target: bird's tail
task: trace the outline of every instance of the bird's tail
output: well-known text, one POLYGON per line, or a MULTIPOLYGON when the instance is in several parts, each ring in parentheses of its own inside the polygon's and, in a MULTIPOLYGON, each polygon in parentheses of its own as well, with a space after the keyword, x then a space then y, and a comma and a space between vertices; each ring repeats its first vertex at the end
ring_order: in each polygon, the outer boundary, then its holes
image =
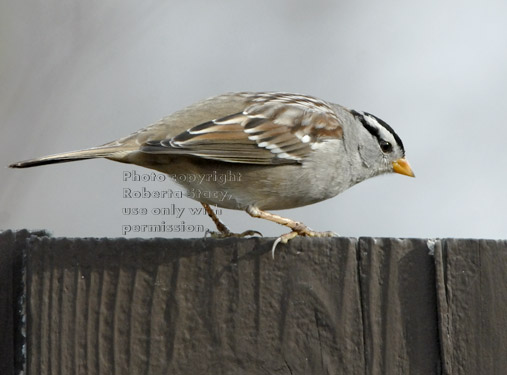
POLYGON ((49 164, 59 163, 82 160, 96 158, 103 158, 105 157, 118 158, 127 151, 126 149, 118 146, 100 146, 87 149, 56 154, 18 162, 9 165, 10 168, 25 168, 49 164))

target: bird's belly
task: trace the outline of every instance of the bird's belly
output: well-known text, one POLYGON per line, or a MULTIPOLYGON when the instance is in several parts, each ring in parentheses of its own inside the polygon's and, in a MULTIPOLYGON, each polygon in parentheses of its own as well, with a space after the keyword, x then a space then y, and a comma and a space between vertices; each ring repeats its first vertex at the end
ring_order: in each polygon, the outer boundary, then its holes
MULTIPOLYGON (((322 176, 315 176, 315 168, 298 164, 272 166, 254 165, 185 158, 180 157, 169 160, 150 162, 150 168, 170 175, 172 179, 187 190, 188 197, 197 201, 211 205, 229 209, 245 210, 248 206, 253 206, 263 210, 275 210, 295 208, 319 202, 328 199, 345 190, 348 186, 337 184, 330 175, 322 176)), ((144 160, 144 167, 148 163, 144 160)))

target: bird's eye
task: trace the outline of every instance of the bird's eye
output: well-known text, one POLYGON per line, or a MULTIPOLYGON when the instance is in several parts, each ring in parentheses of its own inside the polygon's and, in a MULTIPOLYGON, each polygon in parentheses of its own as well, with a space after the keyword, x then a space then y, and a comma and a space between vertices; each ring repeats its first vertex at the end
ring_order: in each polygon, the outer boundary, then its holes
POLYGON ((392 152, 393 148, 391 143, 386 141, 381 141, 380 144, 381 149, 384 153, 388 153, 392 152))

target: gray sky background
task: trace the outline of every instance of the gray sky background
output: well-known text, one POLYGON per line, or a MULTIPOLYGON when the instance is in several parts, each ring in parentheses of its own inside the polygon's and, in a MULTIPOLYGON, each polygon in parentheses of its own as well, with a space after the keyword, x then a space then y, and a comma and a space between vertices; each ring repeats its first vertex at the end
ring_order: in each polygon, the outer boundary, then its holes
MULTIPOLYGON (((224 92, 277 90, 309 94, 356 109, 368 111, 389 122, 402 138, 417 179, 394 175, 371 179, 330 200, 303 208, 276 212, 301 221, 317 230, 332 230, 346 236, 453 237, 506 238, 507 194, 506 190, 507 134, 507 3, 503 1, 353 1, 145 1, 121 0, 91 1, 6 1, 0 2, 0 160, 4 166, 22 159, 98 145, 128 134, 198 100, 224 92)), ((0 229, 48 229, 56 236, 121 236, 122 224, 201 223, 212 229, 210 219, 186 214, 181 218, 149 216, 138 218, 123 216, 122 207, 199 207, 199 203, 186 199, 133 201, 121 197, 124 187, 181 190, 177 185, 123 183, 123 171, 149 171, 105 160, 93 160, 21 170, 0 168, 0 229)), ((254 219, 242 212, 224 211, 221 217, 234 230, 259 229, 268 237, 287 231, 280 226, 254 219)))

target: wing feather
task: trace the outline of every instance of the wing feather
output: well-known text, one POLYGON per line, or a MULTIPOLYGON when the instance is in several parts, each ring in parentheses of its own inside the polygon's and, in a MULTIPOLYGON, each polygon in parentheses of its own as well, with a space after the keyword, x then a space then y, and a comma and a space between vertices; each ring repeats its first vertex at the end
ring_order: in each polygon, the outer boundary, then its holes
POLYGON ((286 164, 299 163, 310 154, 313 144, 332 138, 340 139, 343 133, 341 124, 331 106, 327 103, 315 98, 300 95, 273 93, 259 93, 255 94, 244 94, 247 98, 245 109, 241 112, 233 114, 197 125, 171 138, 147 141, 140 150, 147 153, 183 154, 227 162, 255 164, 286 164))

